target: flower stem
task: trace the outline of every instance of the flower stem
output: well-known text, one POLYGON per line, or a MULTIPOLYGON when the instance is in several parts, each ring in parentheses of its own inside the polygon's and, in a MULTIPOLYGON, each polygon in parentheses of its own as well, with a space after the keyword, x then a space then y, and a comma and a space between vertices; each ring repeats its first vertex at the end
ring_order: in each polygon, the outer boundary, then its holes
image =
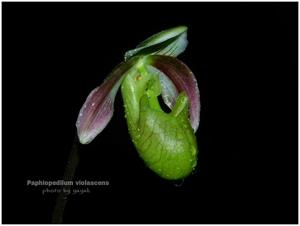
MULTIPOLYGON (((70 193, 71 185, 67 185, 68 183, 62 185, 60 193, 58 194, 52 217, 52 223, 55 223, 59 224, 63 222, 63 220, 64 210, 68 200, 68 196, 70 193)), ((79 159, 79 148, 78 143, 79 145, 78 139, 76 134, 75 137, 69 156, 68 160, 63 177, 63 181, 72 181, 74 177, 78 165, 79 159)))

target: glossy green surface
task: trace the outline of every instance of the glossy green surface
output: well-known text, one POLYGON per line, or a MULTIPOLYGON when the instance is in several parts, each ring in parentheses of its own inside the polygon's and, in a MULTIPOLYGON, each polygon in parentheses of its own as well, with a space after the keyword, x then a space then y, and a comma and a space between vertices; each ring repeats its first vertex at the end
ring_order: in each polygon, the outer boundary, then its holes
POLYGON ((165 113, 161 108, 157 98, 161 93, 161 86, 158 74, 148 70, 146 66, 147 64, 147 57, 141 57, 133 68, 127 72, 121 87, 125 110, 125 115, 132 140, 140 156, 149 168, 163 178, 171 180, 175 180, 184 178, 192 172, 197 163, 197 152, 198 154, 196 139, 190 124, 188 117, 188 98, 184 92, 180 93, 175 105, 170 113, 165 113))

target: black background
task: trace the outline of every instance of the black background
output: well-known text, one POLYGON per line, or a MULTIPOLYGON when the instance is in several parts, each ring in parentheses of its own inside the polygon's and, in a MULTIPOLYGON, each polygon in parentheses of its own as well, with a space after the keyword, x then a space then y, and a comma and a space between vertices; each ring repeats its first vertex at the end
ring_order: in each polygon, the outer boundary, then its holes
POLYGON ((297 74, 298 27, 297 20, 298 3, 2 3, 3 30, 3 121, 2 183, 3 187, 3 223, 49 223, 56 195, 41 195, 41 187, 26 187, 26 180, 56 180, 61 178, 75 134, 75 122, 80 108, 89 92, 100 84, 113 67, 123 59, 123 54, 151 35, 164 29, 180 25, 188 25, 188 48, 179 58, 187 64, 196 75, 200 89, 202 110, 199 130, 196 134, 200 151, 197 171, 185 180, 182 186, 161 179, 145 167, 129 139, 120 92, 117 96, 114 116, 105 130, 89 145, 81 147, 81 158, 75 179, 92 180, 110 180, 110 187, 90 187, 91 194, 71 197, 65 211, 65 223, 297 223, 298 214, 297 96, 298 81, 297 74))

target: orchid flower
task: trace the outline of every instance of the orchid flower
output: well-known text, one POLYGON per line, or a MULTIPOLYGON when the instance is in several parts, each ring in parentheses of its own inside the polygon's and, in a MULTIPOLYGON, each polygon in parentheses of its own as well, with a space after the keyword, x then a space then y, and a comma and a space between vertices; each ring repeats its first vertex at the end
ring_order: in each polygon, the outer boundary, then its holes
POLYGON ((200 111, 200 100, 197 82, 193 73, 185 64, 176 58, 181 53, 185 50, 188 43, 187 38, 187 27, 181 26, 157 33, 139 44, 136 48, 125 53, 125 60, 114 68, 112 72, 102 84, 91 91, 81 109, 76 124, 79 141, 83 144, 88 144, 99 134, 100 134, 112 118, 114 101, 117 92, 120 87, 124 104, 126 118, 130 136, 134 145, 140 156, 148 167, 162 178, 170 180, 184 179, 196 168, 198 151, 195 133, 199 125, 200 111), (158 100, 161 94, 163 101, 170 109, 169 114, 163 111, 158 100))

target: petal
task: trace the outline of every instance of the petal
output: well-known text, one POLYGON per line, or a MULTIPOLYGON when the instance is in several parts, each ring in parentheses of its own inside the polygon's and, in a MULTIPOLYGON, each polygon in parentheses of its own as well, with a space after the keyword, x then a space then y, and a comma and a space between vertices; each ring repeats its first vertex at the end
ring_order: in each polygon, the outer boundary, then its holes
POLYGON ((158 33, 150 37, 141 43, 134 49, 126 52, 125 55, 125 61, 134 56, 141 55, 148 55, 152 54, 159 55, 164 55, 176 57, 177 56, 184 51, 188 43, 187 38, 187 27, 183 26, 172 28, 158 33))
POLYGON ((154 73, 159 75, 159 79, 161 84, 161 92, 164 103, 171 109, 172 109, 176 102, 177 98, 179 94, 177 89, 173 83, 168 76, 167 76, 159 70, 154 67, 150 65, 148 65, 147 68, 148 69, 150 73, 154 73))
MULTIPOLYGON (((177 89, 178 92, 185 91, 189 99, 189 114, 191 125, 195 132, 197 131, 199 125, 200 115, 200 98, 199 91, 195 77, 191 70, 182 62, 175 58, 167 56, 162 56, 154 55, 148 57, 148 63, 160 71, 171 80, 177 89)), ((171 94, 171 92, 166 89, 164 90, 170 98, 174 99, 175 95, 171 94)), ((175 100, 168 101, 170 100, 164 100, 168 106, 169 102, 174 103, 177 101, 175 100)))
POLYGON ((81 109, 76 123, 77 131, 80 143, 87 144, 91 142, 106 126, 112 117, 113 113, 113 106, 115 97, 118 90, 126 72, 130 69, 135 61, 135 59, 124 63, 119 64, 112 72, 101 85, 94 89, 88 96, 84 104, 81 109))

